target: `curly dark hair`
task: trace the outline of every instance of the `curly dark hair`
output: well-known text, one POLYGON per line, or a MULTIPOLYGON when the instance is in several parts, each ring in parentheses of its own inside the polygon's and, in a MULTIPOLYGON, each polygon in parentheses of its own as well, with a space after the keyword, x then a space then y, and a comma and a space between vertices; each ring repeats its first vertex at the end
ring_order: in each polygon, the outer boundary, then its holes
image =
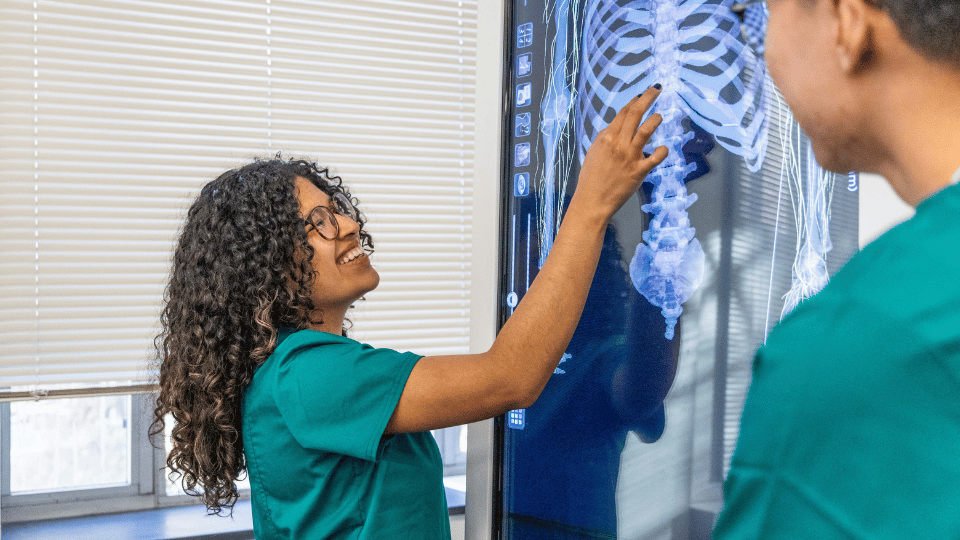
MULTIPOLYGON (((189 210, 176 247, 161 320, 162 330, 155 340, 159 366, 159 389, 149 433, 155 444, 162 443, 166 414, 173 415, 172 449, 165 461, 171 478, 179 476, 185 492, 199 497, 212 515, 231 510, 239 495, 234 482, 245 470, 241 432, 241 408, 243 395, 255 372, 274 350, 279 328, 301 329, 318 322, 310 292, 315 277, 311 262, 313 251, 309 244, 295 188, 296 177, 304 177, 330 196, 339 191, 357 204, 338 176, 312 162, 300 160, 284 161, 278 153, 275 159, 257 161, 224 173, 204 187, 189 210)), ((364 250, 372 253, 373 243, 361 216, 359 237, 364 250)))

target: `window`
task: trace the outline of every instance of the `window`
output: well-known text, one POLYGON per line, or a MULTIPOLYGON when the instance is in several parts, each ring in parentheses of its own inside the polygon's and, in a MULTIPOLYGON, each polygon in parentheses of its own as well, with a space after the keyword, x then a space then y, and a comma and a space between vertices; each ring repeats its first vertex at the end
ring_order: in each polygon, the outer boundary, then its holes
POLYGON ((10 404, 10 461, 18 465, 10 468, 10 493, 17 494, 72 490, 86 488, 128 486, 131 482, 131 395, 114 396, 57 399, 32 402, 15 402, 10 404))
POLYGON ((456 475, 464 475, 466 472, 466 461, 467 439, 468 425, 462 425, 434 431, 432 432, 437 442, 443 457, 444 473, 445 476, 456 475))
MULTIPOLYGON (((148 368, 171 247, 186 206, 204 183, 231 166, 281 151, 332 165, 360 199, 378 247, 375 259, 382 283, 353 314, 354 337, 370 344, 425 354, 452 354, 468 352, 471 305, 472 178, 477 0, 350 1, 346 0, 64 0, 5 0, 0 6, 0 282, 0 492, 3 521, 181 503, 156 472, 164 457, 146 442, 153 374, 148 368)), ((438 433, 448 472, 463 471, 460 427, 438 433)))
POLYGON ((154 492, 155 457, 146 436, 146 417, 143 413, 147 402, 141 395, 112 395, 49 399, 0 403, 0 421, 3 437, 0 441, 1 472, 0 489, 3 499, 3 520, 7 522, 69 516, 95 512, 142 509, 154 506, 154 499, 147 495, 154 492))

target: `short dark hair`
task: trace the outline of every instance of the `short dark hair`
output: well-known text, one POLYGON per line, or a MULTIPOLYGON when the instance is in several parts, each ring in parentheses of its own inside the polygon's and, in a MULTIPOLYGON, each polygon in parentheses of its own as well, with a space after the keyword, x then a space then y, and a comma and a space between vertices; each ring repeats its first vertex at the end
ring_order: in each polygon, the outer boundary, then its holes
POLYGON ((960 0, 870 0, 872 4, 887 12, 898 28, 903 39, 916 50, 929 59, 946 63, 960 70, 960 0))

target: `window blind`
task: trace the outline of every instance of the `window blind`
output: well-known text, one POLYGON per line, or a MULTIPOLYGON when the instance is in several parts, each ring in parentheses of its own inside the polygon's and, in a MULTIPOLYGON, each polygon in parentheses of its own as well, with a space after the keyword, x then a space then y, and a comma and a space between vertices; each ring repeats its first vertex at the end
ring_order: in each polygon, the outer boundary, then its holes
POLYGON ((375 345, 427 354, 466 353, 468 345, 476 28, 476 0, 367 1, 209 0, 176 1, 108 0, 5 0, 0 6, 0 371, 0 400, 43 394, 67 384, 76 393, 150 388, 152 349, 173 243, 187 207, 202 185, 226 169, 281 151, 288 157, 308 157, 332 167, 359 198, 378 248, 372 262, 381 274, 381 286, 355 309, 353 337, 375 345))

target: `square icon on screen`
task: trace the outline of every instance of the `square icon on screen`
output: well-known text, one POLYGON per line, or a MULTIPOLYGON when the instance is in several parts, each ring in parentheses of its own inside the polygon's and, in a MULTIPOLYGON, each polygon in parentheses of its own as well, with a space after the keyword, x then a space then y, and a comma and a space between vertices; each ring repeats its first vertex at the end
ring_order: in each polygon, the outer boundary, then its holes
POLYGON ((529 173, 524 172, 515 174, 515 188, 514 195, 517 197, 523 197, 529 195, 529 173))
POLYGON ((532 87, 531 83, 523 83, 516 86, 516 107, 522 107, 530 104, 532 99, 532 87))
POLYGON ((525 426, 525 409, 518 409, 516 410, 512 410, 507 413, 507 424, 508 428, 522 430, 525 426))
POLYGON ((516 145, 515 150, 515 156, 514 167, 521 167, 529 165, 530 161, 530 143, 521 143, 516 145))
POLYGON ((515 136, 520 137, 529 135, 531 131, 531 114, 529 112, 525 113, 517 114, 515 118, 515 136))
POLYGON ((528 76, 532 71, 532 53, 526 53, 518 56, 517 59, 517 77, 521 77, 528 76))
POLYGON ((533 44, 533 26, 532 21, 528 23, 522 24, 517 27, 517 47, 521 48, 529 46, 533 44))

